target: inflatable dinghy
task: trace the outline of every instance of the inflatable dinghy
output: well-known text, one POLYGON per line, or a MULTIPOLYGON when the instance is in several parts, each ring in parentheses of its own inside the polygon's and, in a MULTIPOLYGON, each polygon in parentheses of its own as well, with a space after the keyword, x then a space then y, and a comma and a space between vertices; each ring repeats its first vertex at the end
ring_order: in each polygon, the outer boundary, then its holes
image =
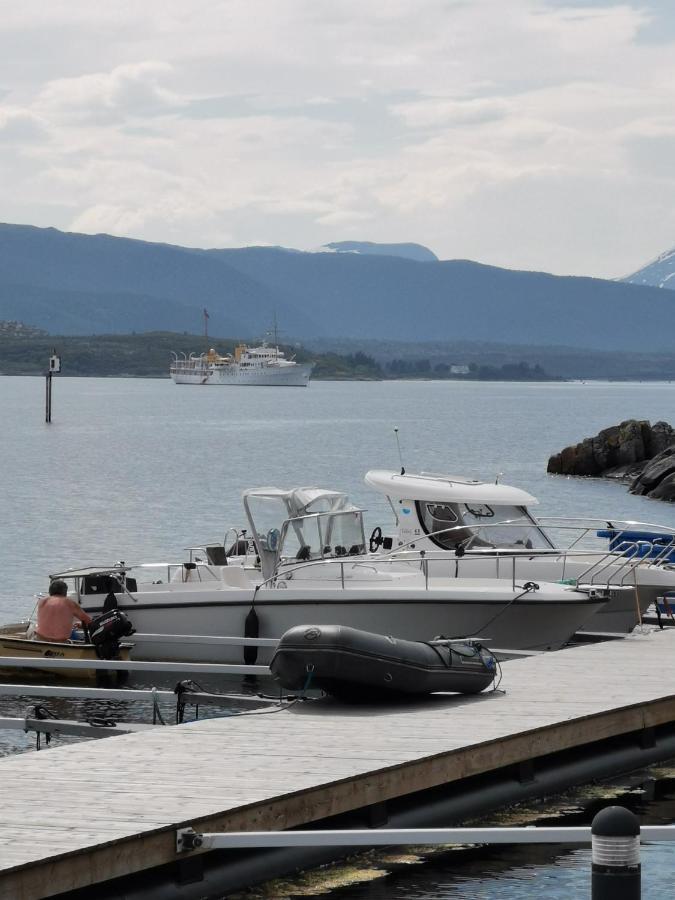
POLYGON ((391 698, 397 695, 417 695, 438 692, 477 693, 488 687, 496 676, 496 662, 494 656, 478 642, 440 639, 428 642, 408 641, 338 625, 301 625, 284 632, 270 665, 274 678, 286 689, 296 691, 315 687, 344 700, 373 700, 391 698))

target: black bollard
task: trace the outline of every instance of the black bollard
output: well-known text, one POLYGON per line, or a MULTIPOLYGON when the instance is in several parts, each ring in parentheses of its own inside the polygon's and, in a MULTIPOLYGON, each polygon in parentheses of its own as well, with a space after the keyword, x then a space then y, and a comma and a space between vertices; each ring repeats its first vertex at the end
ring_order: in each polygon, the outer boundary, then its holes
POLYGON ((619 806, 610 806, 599 812, 594 818, 592 824, 592 900, 640 900, 641 894, 640 840, 640 827, 638 819, 631 811, 619 806))

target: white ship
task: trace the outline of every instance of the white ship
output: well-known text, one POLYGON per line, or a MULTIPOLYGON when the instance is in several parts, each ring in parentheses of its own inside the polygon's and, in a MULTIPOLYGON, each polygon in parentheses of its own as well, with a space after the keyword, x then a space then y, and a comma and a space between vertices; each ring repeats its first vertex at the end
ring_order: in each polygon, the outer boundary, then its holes
POLYGON ((178 384, 221 385, 291 386, 304 387, 308 386, 313 364, 301 364, 292 359, 286 359, 284 353, 276 345, 272 346, 263 341, 260 346, 250 348, 243 344, 237 346, 233 355, 220 355, 213 349, 200 355, 173 354, 173 360, 170 369, 171 378, 178 384))

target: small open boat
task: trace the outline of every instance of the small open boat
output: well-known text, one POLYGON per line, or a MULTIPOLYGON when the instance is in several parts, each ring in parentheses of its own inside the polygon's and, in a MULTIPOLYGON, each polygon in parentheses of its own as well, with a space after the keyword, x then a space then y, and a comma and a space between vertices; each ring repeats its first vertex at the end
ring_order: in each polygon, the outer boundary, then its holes
POLYGON ((418 695, 436 692, 479 693, 493 683, 498 668, 494 656, 478 642, 469 640, 408 641, 338 625, 301 625, 289 629, 281 638, 270 666, 273 676, 284 687, 290 690, 302 690, 310 687, 319 688, 341 699, 354 702, 373 701, 405 695, 418 695))
MULTIPOLYGON (((98 660, 105 659, 127 661, 133 644, 107 635, 104 642, 96 637, 91 642, 83 640, 71 640, 63 642, 56 642, 37 640, 30 637, 31 625, 27 622, 0 626, 0 673, 4 676, 10 675, 15 676, 20 673, 45 674, 67 679, 90 679, 99 680, 113 676, 119 682, 125 681, 128 673, 84 668, 56 668, 30 667, 30 659, 45 659, 98 660), (27 662, 26 668, 2 667, 2 657, 23 657, 27 662)), ((91 624, 94 630, 99 619, 91 624)))

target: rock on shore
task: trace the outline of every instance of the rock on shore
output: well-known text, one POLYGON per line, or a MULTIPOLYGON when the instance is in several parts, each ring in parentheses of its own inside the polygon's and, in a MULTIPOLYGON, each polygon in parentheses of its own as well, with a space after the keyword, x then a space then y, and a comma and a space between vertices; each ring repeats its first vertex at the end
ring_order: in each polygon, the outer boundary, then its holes
POLYGON ((551 456, 548 462, 547 471, 554 474, 617 478, 630 481, 629 490, 634 493, 675 502, 675 430, 666 422, 657 422, 652 426, 649 421, 631 419, 601 431, 594 437, 590 437, 551 456))

